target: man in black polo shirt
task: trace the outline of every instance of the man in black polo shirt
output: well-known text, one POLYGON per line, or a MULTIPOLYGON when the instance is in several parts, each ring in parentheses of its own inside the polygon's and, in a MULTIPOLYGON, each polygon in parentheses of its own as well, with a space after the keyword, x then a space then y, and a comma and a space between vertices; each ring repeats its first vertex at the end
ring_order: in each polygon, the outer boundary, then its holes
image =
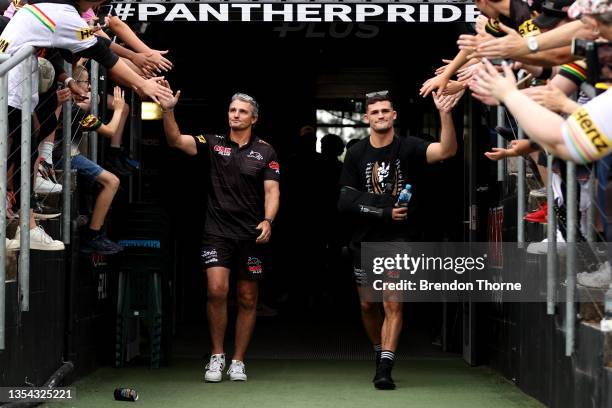
POLYGON ((338 206, 339 210, 353 217, 353 234, 350 245, 354 258, 354 275, 359 293, 363 324, 376 352, 376 374, 373 381, 377 389, 394 389, 395 385, 391 377, 391 372, 402 326, 402 303, 384 300, 382 311, 379 303, 366 301, 367 277, 360 265, 361 242, 414 241, 418 227, 419 177, 427 164, 435 163, 455 155, 457 144, 451 110, 463 93, 443 97, 432 94, 440 115, 441 124, 440 141, 433 144, 416 137, 401 138, 395 135, 394 122, 398 114, 393 108, 388 91, 366 94, 366 111, 365 118, 370 127, 370 136, 358 142, 347 151, 340 180, 341 192, 338 206), (413 193, 407 208, 395 206, 398 196, 406 183, 411 184, 413 193))
POLYGON ((195 136, 181 134, 172 111, 180 96, 179 90, 174 97, 161 99, 164 128, 169 145, 191 155, 205 155, 209 157, 211 185, 208 201, 201 259, 207 274, 208 290, 207 311, 212 343, 211 356, 203 379, 208 382, 218 382, 222 380, 222 371, 225 367, 224 336, 227 323, 227 299, 230 269, 238 274, 237 290, 239 307, 236 326, 235 352, 227 373, 231 381, 247 381, 243 359, 255 325, 258 288, 258 281, 263 275, 262 245, 268 242, 271 234, 273 220, 279 208, 279 185, 280 173, 275 151, 270 145, 253 134, 252 129, 258 118, 258 105, 253 98, 245 94, 237 93, 232 97, 228 113, 230 131, 228 135, 203 134, 195 136))

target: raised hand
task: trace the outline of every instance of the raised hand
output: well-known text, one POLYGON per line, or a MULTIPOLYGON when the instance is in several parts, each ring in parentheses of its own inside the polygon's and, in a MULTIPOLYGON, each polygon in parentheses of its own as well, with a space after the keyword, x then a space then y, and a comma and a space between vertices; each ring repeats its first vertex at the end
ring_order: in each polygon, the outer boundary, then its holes
POLYGON ((442 73, 442 74, 436 76, 427 80, 423 85, 420 90, 419 94, 423 97, 427 97, 431 92, 437 91, 440 95, 444 91, 450 79, 442 73))
POLYGON ((493 65, 488 60, 484 60, 484 65, 479 69, 470 85, 474 97, 486 104, 492 105, 496 105, 503 101, 508 93, 516 89, 516 79, 509 65, 505 63, 502 64, 502 69, 505 75, 501 75, 493 65))
POLYGON ((115 86, 113 92, 113 97, 112 106, 113 110, 123 110, 125 105, 125 101, 124 94, 123 90, 118 86, 115 86))
POLYGON ((163 110, 172 110, 177 104, 179 100, 181 92, 179 89, 174 96, 168 80, 162 80, 161 85, 170 91, 170 96, 164 96, 159 99, 159 103, 163 110))

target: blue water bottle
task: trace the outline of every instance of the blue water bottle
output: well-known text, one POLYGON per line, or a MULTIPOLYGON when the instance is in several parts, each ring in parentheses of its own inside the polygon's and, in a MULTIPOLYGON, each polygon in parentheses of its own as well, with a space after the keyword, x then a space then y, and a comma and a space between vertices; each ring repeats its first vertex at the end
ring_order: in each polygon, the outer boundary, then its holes
POLYGON ((397 206, 400 207, 408 207, 408 205, 412 195, 411 189, 411 185, 410 184, 406 184, 404 189, 402 189, 399 195, 397 202, 397 206))

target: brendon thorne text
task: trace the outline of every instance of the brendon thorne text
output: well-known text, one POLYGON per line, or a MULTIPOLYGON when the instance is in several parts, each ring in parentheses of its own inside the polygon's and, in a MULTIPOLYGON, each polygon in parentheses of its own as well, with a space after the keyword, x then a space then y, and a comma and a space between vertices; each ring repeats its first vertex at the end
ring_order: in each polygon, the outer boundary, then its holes
POLYGON ((477 290, 482 291, 498 291, 502 290, 515 291, 522 291, 522 284, 519 282, 498 282, 481 279, 476 279, 475 282, 460 282, 456 280, 449 282, 432 282, 422 279, 417 281, 401 280, 398 282, 386 282, 381 279, 373 280, 372 288, 377 291, 454 291, 469 292, 477 290))

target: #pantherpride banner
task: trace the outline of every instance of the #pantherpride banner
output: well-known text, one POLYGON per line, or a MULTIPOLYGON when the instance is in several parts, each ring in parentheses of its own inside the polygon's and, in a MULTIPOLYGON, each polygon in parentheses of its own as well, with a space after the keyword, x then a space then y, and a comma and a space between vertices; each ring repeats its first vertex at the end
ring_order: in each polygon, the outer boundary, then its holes
POLYGON ((429 23, 474 22, 480 12, 472 2, 453 3, 393 2, 386 3, 316 2, 301 3, 293 2, 242 2, 167 2, 135 1, 119 1, 113 3, 114 12, 123 20, 130 22, 285 22, 312 23, 318 22, 341 23, 380 22, 397 23, 429 23))

